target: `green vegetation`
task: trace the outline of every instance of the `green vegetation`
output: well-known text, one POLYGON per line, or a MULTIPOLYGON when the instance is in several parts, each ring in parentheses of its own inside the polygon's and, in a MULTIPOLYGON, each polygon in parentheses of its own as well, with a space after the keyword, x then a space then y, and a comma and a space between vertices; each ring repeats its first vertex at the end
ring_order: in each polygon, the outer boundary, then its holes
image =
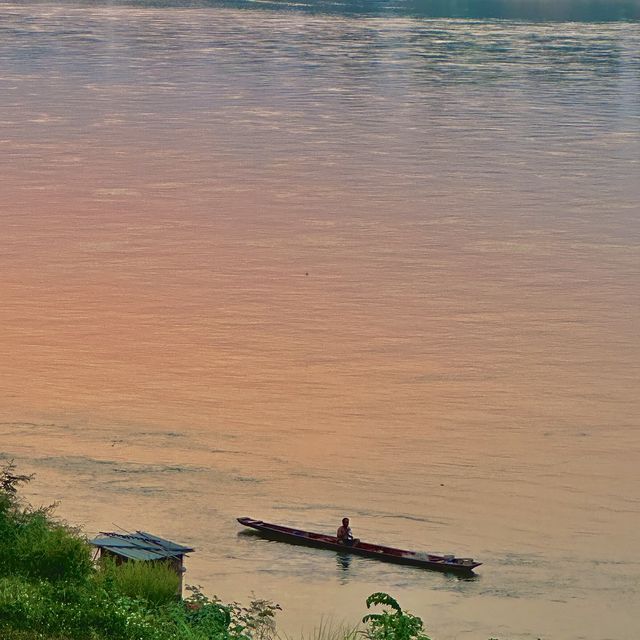
POLYGON ((184 600, 176 600, 179 578, 166 565, 135 562, 118 565, 107 560, 94 567, 90 546, 77 530, 55 519, 52 508, 35 509, 19 500, 17 487, 31 480, 31 476, 17 474, 13 462, 0 467, 0 637, 4 640, 266 640, 275 635, 274 616, 279 607, 267 601, 255 600, 246 608, 236 603, 226 604, 206 596, 196 587, 189 587, 191 595, 184 600))
MULTIPOLYGON (((203 594, 199 587, 186 587, 190 594, 184 601, 176 598, 179 580, 168 566, 141 562, 131 562, 118 565, 111 561, 101 562, 96 568, 91 557, 91 547, 79 531, 55 519, 52 508, 35 509, 19 500, 17 488, 30 480, 31 476, 17 474, 13 462, 0 466, 0 639, 5 640, 272 640, 276 637, 275 614, 281 608, 270 601, 255 599, 246 608, 236 603, 227 604, 203 594)), ((364 616, 365 629, 335 629, 323 624, 309 640, 357 640, 356 636, 363 636, 367 640, 426 640, 421 619, 403 611, 393 598, 383 593, 374 593, 366 600, 367 607, 380 605, 388 609, 364 616)))
POLYGON ((100 570, 96 575, 95 580, 105 591, 114 590, 120 594, 134 599, 138 598, 156 606, 165 605, 175 602, 180 585, 180 579, 177 573, 165 563, 128 562, 118 566, 112 558, 106 558, 100 562, 100 570))
POLYGON ((430 640, 423 632, 423 623, 420 618, 403 611, 397 601, 386 593, 378 592, 369 596, 366 601, 367 609, 374 605, 381 605, 387 607, 392 611, 385 610, 381 613, 368 614, 363 619, 363 623, 368 623, 368 628, 365 633, 369 640, 430 640))

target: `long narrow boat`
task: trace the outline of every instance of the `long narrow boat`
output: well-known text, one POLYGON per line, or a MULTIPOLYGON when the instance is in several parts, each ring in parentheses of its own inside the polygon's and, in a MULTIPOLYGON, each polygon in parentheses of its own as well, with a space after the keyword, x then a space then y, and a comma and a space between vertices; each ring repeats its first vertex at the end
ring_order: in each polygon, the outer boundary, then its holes
POLYGON ((423 552, 411 551, 358 541, 355 545, 349 546, 339 542, 335 536, 301 530, 269 523, 247 517, 236 518, 240 524, 258 531, 263 536, 269 539, 295 544, 327 549, 343 553, 349 553, 394 563, 417 566, 422 568, 467 575, 471 574, 473 570, 481 564, 469 558, 458 558, 452 555, 441 556, 423 552))

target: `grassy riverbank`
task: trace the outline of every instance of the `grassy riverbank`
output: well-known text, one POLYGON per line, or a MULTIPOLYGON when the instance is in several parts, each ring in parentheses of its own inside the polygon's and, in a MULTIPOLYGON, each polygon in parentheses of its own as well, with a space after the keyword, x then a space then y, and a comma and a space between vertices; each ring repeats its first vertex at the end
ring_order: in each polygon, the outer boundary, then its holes
POLYGON ((35 509, 21 500, 18 493, 19 486, 31 480, 30 476, 18 474, 13 463, 6 463, 0 470, 0 639, 9 640, 264 640, 275 635, 275 614, 279 607, 273 603, 257 600, 244 607, 235 603, 227 604, 206 596, 197 587, 188 587, 190 597, 177 600, 178 577, 167 565, 139 562, 122 564, 103 563, 97 568, 92 561, 92 549, 80 531, 56 519, 51 508, 35 509))
MULTIPOLYGON (((280 607, 268 601, 256 599, 244 607, 236 603, 225 603, 203 594, 198 587, 186 587, 190 594, 186 599, 176 599, 179 578, 167 565, 132 562, 118 566, 108 562, 95 566, 90 545, 80 531, 56 519, 51 508, 35 509, 21 500, 18 493, 19 486, 30 481, 32 476, 20 475, 12 463, 6 463, 0 470, 0 639, 5 640, 271 640, 277 637, 275 614, 280 607)), ((367 598, 366 607, 381 605, 386 609, 381 613, 372 613, 364 618, 365 627, 360 631, 320 628, 314 640, 354 640, 358 634, 370 640, 429 640, 423 633, 421 620, 401 610, 398 604, 387 594, 377 593, 367 598)))

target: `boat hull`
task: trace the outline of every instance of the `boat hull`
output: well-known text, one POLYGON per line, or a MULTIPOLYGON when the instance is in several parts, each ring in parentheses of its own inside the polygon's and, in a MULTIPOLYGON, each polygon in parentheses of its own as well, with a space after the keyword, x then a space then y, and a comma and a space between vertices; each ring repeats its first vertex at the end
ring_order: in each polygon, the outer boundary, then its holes
POLYGON ((416 554, 416 552, 363 542, 350 546, 339 542, 336 537, 281 526, 246 517, 236 519, 239 523, 256 531, 263 537, 272 540, 297 545, 331 550, 340 553, 348 553, 386 562, 418 567, 431 570, 462 575, 473 575, 473 569, 482 564, 469 559, 461 559, 449 556, 439 556, 431 554, 416 554))

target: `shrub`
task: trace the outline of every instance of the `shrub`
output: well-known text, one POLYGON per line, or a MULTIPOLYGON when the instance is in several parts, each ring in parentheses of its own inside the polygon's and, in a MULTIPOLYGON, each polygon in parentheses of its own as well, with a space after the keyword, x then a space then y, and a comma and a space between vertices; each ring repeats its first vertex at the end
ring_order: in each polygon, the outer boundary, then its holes
POLYGON ((392 611, 366 615, 363 619, 363 623, 368 623, 368 629, 364 630, 364 635, 370 640, 430 640, 423 632, 423 623, 420 618, 402 610, 397 601, 386 593, 378 592, 369 596, 366 601, 367 609, 374 605, 380 605, 388 607, 392 611))
POLYGON ((81 584, 73 585, 43 581, 29 581, 23 578, 0 578, 0 638, 5 639, 9 633, 32 632, 44 640, 86 640, 90 638, 97 640, 174 640, 177 636, 165 633, 165 625, 160 617, 142 601, 107 593, 91 581, 81 584))
POLYGON ((7 462, 0 470, 0 575, 11 575, 16 574, 38 579, 75 581, 85 579, 92 571, 91 551, 89 545, 75 530, 52 518, 52 507, 35 510, 28 506, 22 506, 16 495, 18 484, 27 482, 33 477, 16 474, 14 462, 7 462))
POLYGON ((272 640, 276 635, 276 629, 275 616, 277 611, 282 609, 279 605, 268 600, 260 599, 254 596, 248 606, 244 607, 237 603, 229 604, 231 619, 229 630, 232 638, 240 640, 272 640))
POLYGON ((92 571, 91 551, 87 542, 76 535, 63 524, 51 521, 47 512, 41 511, 24 513, 13 541, 14 547, 14 571, 25 576, 53 581, 65 580, 74 581, 85 579, 92 571))
POLYGON ((282 609, 279 605, 267 600, 253 598, 248 607, 244 607, 237 603, 224 604, 216 597, 210 598, 205 595, 198 586, 186 586, 191 595, 181 603, 174 616, 176 623, 185 633, 185 638, 203 640, 273 640, 276 636, 275 616, 277 611, 282 609))
POLYGON ((231 607, 225 605, 216 597, 210 598, 203 593, 200 587, 190 585, 185 588, 192 594, 182 603, 180 612, 183 620, 189 628, 198 633, 204 638, 211 639, 228 636, 228 631, 231 620, 231 607))

